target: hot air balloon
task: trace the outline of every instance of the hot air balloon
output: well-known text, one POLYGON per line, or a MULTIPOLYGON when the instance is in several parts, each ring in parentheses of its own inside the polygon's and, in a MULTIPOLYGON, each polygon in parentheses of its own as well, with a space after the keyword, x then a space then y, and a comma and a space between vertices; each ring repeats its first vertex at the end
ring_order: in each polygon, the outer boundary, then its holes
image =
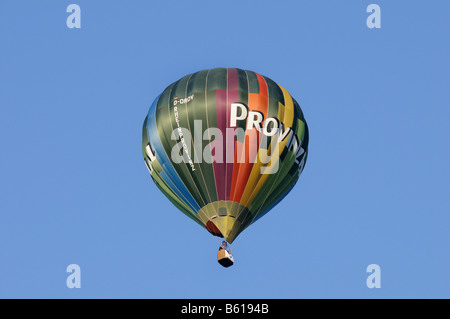
POLYGON ((142 147, 145 162, 153 180, 162 193, 182 212, 213 235, 221 237, 231 244, 241 232, 263 216, 279 203, 294 187, 306 163, 308 150, 308 128, 301 109, 286 89, 269 78, 254 72, 235 68, 213 68, 187 75, 167 87, 153 102, 143 124, 142 147))

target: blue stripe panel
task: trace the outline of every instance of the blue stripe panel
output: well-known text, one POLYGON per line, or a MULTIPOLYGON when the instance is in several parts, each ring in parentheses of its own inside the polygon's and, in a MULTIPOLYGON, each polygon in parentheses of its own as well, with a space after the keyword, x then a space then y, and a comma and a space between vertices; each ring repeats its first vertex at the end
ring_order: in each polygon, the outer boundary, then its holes
POLYGON ((191 209, 197 213, 200 209, 199 205, 195 201, 177 174, 161 143, 159 135, 157 131, 156 121, 155 116, 157 103, 161 94, 154 101, 151 106, 148 113, 148 117, 146 125, 150 144, 152 149, 155 153, 157 159, 163 169, 159 174, 161 177, 168 185, 191 209))

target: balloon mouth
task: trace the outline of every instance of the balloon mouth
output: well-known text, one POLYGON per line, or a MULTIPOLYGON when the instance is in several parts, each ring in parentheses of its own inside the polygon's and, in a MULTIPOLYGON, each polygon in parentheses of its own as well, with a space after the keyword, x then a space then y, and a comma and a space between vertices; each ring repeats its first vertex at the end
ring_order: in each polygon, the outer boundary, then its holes
POLYGON ((212 221, 208 221, 205 226, 206 226, 206 228, 212 235, 223 238, 224 237, 220 231, 217 227, 212 221))
POLYGON ((253 219, 253 215, 249 212, 248 208, 236 202, 228 201, 215 201, 204 206, 197 212, 197 217, 202 223, 208 232, 215 236, 223 238, 231 244, 234 240, 244 228, 250 224, 253 219))

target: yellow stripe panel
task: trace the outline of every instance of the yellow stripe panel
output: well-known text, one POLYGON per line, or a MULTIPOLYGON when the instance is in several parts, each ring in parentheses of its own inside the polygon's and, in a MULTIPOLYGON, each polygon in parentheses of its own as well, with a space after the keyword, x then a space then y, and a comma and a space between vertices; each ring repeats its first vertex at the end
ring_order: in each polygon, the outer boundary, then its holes
MULTIPOLYGON (((289 135, 295 133, 291 131, 287 137, 280 143, 278 143, 278 139, 272 139, 268 151, 262 149, 258 150, 258 155, 257 160, 253 166, 242 197, 240 203, 242 206, 248 206, 256 196, 270 174, 275 167, 279 168, 279 156, 289 140, 289 135), (266 156, 270 151, 270 163, 266 156), (261 166, 265 166, 263 174, 261 174, 261 166), (276 154, 276 158, 273 158, 272 154, 276 154), (273 148, 275 152, 271 152, 273 148)), ((279 86, 283 93, 286 106, 279 102, 278 113, 278 119, 284 119, 281 121, 284 125, 284 129, 291 128, 293 123, 294 115, 294 104, 292 98, 286 89, 280 86, 279 86)))
POLYGON ((285 102, 285 111, 283 119, 282 123, 283 122, 285 126, 286 127, 292 127, 294 116, 294 104, 292 98, 286 89, 279 85, 279 86, 283 93, 285 102))

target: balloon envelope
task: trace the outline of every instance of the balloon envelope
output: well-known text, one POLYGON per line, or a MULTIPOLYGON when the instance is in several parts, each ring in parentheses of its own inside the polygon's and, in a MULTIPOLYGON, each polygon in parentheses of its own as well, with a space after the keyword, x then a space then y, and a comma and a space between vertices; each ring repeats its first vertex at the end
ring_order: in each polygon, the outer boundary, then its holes
POLYGON ((143 155, 152 178, 158 187, 178 209, 213 234, 224 238, 230 243, 247 227, 271 210, 295 185, 305 165, 308 151, 308 128, 302 112, 298 104, 285 89, 270 79, 255 72, 233 68, 215 68, 190 74, 171 84, 154 101, 143 124, 143 155))

